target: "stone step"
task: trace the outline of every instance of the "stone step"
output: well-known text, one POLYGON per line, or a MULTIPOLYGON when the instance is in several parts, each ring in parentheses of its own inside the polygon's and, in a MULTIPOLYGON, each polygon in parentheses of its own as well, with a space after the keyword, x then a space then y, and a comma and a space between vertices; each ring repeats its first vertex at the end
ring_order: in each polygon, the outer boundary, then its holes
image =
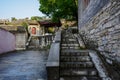
POLYGON ((81 52, 73 50, 70 52, 70 50, 62 50, 61 52, 61 56, 89 56, 89 53, 87 52, 81 52))
POLYGON ((90 69, 64 69, 60 70, 60 76, 98 76, 98 73, 96 69, 92 68, 90 69))
POLYGON ((62 44, 78 44, 78 42, 76 41, 71 41, 65 40, 67 41, 62 41, 62 44))
POLYGON ((80 77, 60 77, 60 80, 102 80, 98 77, 89 77, 84 76, 80 77))
POLYGON ((61 47, 63 47, 66 46, 64 47, 70 46, 79 47, 79 44, 61 44, 61 47))
POLYGON ((79 49, 79 47, 61 47, 61 49, 79 49))
POLYGON ((90 56, 89 55, 89 51, 85 50, 79 50, 80 48, 77 40, 73 34, 65 33, 63 34, 62 35, 61 46, 60 61, 60 65, 59 67, 60 71, 59 69, 60 73, 60 80, 101 80, 98 76, 98 72, 95 67, 93 62, 92 61, 90 56))
POLYGON ((66 37, 61 40, 63 41, 77 41, 77 39, 73 38, 66 37))
POLYGON ((60 62, 60 68, 93 68, 94 66, 95 65, 91 62, 60 62))
POLYGON ((60 56, 60 61, 65 62, 70 62, 68 61, 75 62, 87 62, 91 60, 92 59, 88 56, 60 56))
POLYGON ((73 34, 70 35, 66 34, 61 36, 64 38, 74 38, 73 34))

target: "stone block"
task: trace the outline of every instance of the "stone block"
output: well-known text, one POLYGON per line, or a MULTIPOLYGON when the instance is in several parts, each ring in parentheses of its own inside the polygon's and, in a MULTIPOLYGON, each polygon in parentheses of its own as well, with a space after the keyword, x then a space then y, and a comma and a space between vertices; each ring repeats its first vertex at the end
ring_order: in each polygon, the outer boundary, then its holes
POLYGON ((120 22, 119 17, 115 17, 115 18, 111 20, 111 24, 114 25, 118 25, 120 22))
POLYGON ((114 29, 116 30, 120 29, 120 23, 119 25, 115 25, 114 29))

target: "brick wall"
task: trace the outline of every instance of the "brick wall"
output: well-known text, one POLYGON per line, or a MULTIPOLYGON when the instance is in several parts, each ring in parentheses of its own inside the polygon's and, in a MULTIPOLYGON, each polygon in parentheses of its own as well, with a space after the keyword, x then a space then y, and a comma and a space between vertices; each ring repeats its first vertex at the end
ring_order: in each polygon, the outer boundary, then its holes
MULTIPOLYGON (((99 45, 98 50, 102 52, 101 53, 105 55, 105 56, 114 57, 114 59, 119 59, 120 55, 120 1, 118 0, 110 0, 109 3, 108 1, 104 7, 104 4, 102 8, 97 8, 99 9, 96 11, 97 7, 96 8, 95 10, 91 9, 89 9, 92 4, 93 4, 95 3, 90 4, 88 8, 84 11, 86 12, 88 12, 82 15, 84 16, 80 17, 79 18, 79 31, 82 32, 80 31, 85 31, 88 35, 90 37, 95 39, 98 44, 99 45), (90 10, 91 10, 93 11, 90 12, 90 10), (93 12, 94 12, 93 14, 92 12, 93 12), (95 11, 96 13, 95 15, 95 13, 95 11)), ((103 0, 99 0, 97 1, 101 1, 103 0)), ((99 3, 97 4, 98 5, 99 5, 99 3)), ((104 1, 103 3, 105 3, 104 1)), ((99 7, 101 6, 98 6, 99 7)))

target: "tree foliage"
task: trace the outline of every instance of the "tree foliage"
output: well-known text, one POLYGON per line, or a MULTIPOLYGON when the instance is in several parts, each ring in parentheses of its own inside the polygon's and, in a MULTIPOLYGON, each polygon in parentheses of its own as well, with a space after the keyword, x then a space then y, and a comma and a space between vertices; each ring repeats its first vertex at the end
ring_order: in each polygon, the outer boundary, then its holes
POLYGON ((77 5, 78 1, 79 0, 39 0, 40 6, 39 10, 43 13, 50 17, 52 17, 53 20, 57 21, 61 18, 68 19, 72 19, 77 20, 78 16, 78 9, 77 11, 78 3, 77 5))
POLYGON ((11 21, 16 21, 18 20, 14 17, 11 17, 11 21))
POLYGON ((22 24, 21 25, 25 27, 27 30, 28 26, 27 22, 22 22, 22 24))
POLYGON ((31 19, 32 20, 40 21, 42 18, 43 17, 36 16, 32 16, 31 19))

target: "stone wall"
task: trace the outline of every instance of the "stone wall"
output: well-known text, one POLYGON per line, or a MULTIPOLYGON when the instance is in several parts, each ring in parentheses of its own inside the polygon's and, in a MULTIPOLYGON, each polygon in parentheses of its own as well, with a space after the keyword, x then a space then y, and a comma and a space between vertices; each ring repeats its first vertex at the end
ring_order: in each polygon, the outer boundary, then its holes
POLYGON ((25 50, 26 48, 27 37, 27 33, 23 32, 24 33, 16 33, 14 34, 15 36, 15 40, 16 38, 15 42, 16 50, 25 50))
POLYGON ((79 9, 78 7, 79 10, 78 11, 79 15, 78 13, 79 17, 79 28, 83 26, 90 20, 92 20, 92 17, 96 15, 96 13, 98 13, 101 9, 102 8, 110 1, 108 0, 90 0, 89 5, 85 8, 87 9, 83 9, 83 8, 85 4, 84 3, 83 4, 84 0, 78 0, 79 2, 78 1, 79 5, 79 9))
POLYGON ((0 28, 0 54, 3 53, 15 50, 15 36, 11 33, 5 30, 0 28))
MULTIPOLYGON (((99 46, 98 49, 103 54, 107 57, 109 57, 115 59, 119 61, 120 53, 120 1, 118 0, 112 0, 108 2, 107 3, 107 4, 98 11, 97 12, 92 18, 89 13, 90 11, 91 10, 87 7, 88 8, 84 11, 88 13, 87 14, 83 14, 83 16, 79 21, 79 31, 82 32, 80 31, 85 31, 88 35, 90 37, 95 39, 99 46)), ((95 11, 93 10, 92 10, 93 12, 95 11)), ((90 7, 91 3, 89 6, 90 7)))

